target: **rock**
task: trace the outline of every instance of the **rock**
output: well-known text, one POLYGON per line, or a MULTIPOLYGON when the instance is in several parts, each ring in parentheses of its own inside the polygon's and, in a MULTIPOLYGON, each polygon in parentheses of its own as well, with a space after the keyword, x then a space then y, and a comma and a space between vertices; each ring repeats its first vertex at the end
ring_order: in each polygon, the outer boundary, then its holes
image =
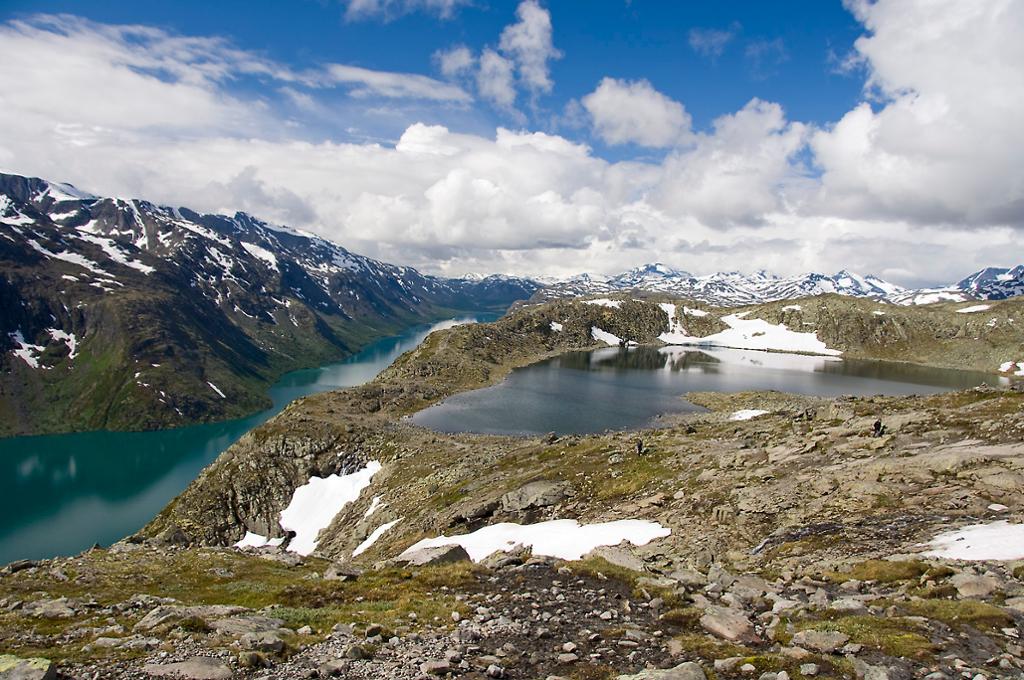
POLYGON ((356 580, 362 573, 362 571, 350 565, 339 563, 333 563, 324 571, 323 578, 327 580, 348 581, 356 580))
POLYGON ((680 583, 681 585, 692 588, 697 587, 702 587, 707 584, 707 577, 699 572, 694 570, 682 568, 672 572, 669 577, 680 583))
POLYGON ((57 676, 56 668, 51 661, 41 658, 27 658, 23 659, 12 655, 0 654, 0 680, 55 680, 57 676))
POLYGON ((811 677, 816 676, 819 671, 819 665, 812 663, 808 663, 800 665, 800 674, 804 676, 811 677))
POLYGON ((11 562, 4 567, 3 571, 7 573, 11 574, 38 566, 39 562, 32 560, 22 559, 11 562))
POLYGON ((227 605, 183 606, 160 604, 149 611, 132 629, 137 632, 148 632, 161 626, 174 624, 185 619, 193 618, 205 621, 208 619, 229 617, 249 611, 243 607, 227 605))
POLYGON ((1012 609, 1018 612, 1024 613, 1024 597, 1013 597, 1007 599, 1003 605, 1007 608, 1012 609))
POLYGON ((891 680, 895 677, 886 667, 882 666, 870 665, 859 659, 854 658, 853 661, 855 675, 858 680, 891 680))
POLYGON ((144 672, 153 677, 161 677, 178 678, 182 680, 226 680, 233 677, 233 672, 229 666, 217 659, 206 657, 196 657, 182 662, 163 664, 148 664, 143 667, 144 672))
POLYGON ((240 638, 239 643, 242 649, 279 654, 285 649, 285 642, 274 632, 268 631, 259 633, 246 633, 240 638))
POLYGON ((445 660, 434 660, 425 662, 420 665, 420 672, 427 675, 447 675, 452 669, 451 664, 445 660))
POLYGON ((369 648, 363 646, 358 644, 351 644, 345 650, 345 658, 353 660, 368 660, 372 658, 372 654, 369 648))
POLYGON ((31 616, 39 618, 58 619, 70 618, 76 615, 76 611, 70 605, 67 598, 62 598, 47 600, 40 600, 33 602, 26 603, 24 606, 24 611, 31 616))
POLYGON ((679 665, 669 669, 649 669, 633 675, 622 675, 618 676, 617 680, 706 680, 706 675, 700 664, 691 661, 679 665))
POLYGON ((520 512, 530 509, 553 506, 569 497, 572 488, 567 482, 540 481, 531 482, 516 490, 505 494, 500 500, 501 511, 509 513, 520 512))
POLYGON ((711 606, 706 609, 705 613, 700 619, 701 626, 710 633, 725 640, 750 644, 756 644, 761 642, 755 632, 752 624, 748 618, 739 610, 715 606, 711 606))
POLYGON ((965 598, 985 598, 992 594, 999 586, 998 580, 992 577, 975 575, 966 572, 962 572, 953 576, 950 580, 951 584, 956 588, 960 597, 965 598))
POLYGON ((276 631, 284 625, 283 620, 257 615, 239 616, 223 619, 214 620, 208 625, 218 632, 235 636, 241 636, 247 633, 259 633, 276 631))
POLYGON ((791 640, 791 644, 804 648, 827 654, 831 654, 845 645, 849 640, 849 636, 836 631, 826 631, 804 630, 796 633, 791 640))
POLYGON ((461 546, 457 545, 444 546, 424 548, 409 552, 404 552, 394 560, 399 563, 410 566, 422 566, 446 564, 459 562, 470 561, 469 553, 461 546))
POLYGON ((264 654, 257 651, 241 651, 238 657, 238 663, 240 667, 253 669, 268 668, 272 666, 269 660, 264 654))
POLYGON ((603 546, 594 549, 584 557, 587 558, 601 558, 613 565, 633 571, 642 572, 646 570, 643 560, 638 557, 630 550, 624 547, 612 546, 603 546))

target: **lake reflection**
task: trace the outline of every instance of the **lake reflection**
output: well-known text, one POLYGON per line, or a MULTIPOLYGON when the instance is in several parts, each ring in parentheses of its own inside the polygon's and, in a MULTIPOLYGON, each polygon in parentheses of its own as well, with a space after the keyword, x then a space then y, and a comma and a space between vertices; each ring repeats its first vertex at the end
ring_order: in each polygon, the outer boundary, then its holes
POLYGON ((513 371, 502 383, 452 397, 411 417, 414 423, 443 432, 473 432, 499 434, 588 433, 643 426, 652 422, 659 414, 703 410, 679 397, 686 392, 772 390, 822 396, 927 394, 999 383, 1000 378, 986 373, 933 368, 892 362, 881 362, 719 348, 643 347, 624 349, 611 347, 587 352, 572 352, 513 371))

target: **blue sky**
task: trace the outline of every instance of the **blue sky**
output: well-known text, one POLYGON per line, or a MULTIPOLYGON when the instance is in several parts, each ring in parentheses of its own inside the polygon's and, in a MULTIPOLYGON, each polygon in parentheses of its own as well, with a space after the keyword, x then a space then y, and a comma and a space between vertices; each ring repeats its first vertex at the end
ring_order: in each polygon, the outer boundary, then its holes
MULTIPOLYGON (((598 0, 594 2, 547 2, 553 17, 553 41, 563 56, 549 64, 555 89, 538 99, 538 111, 526 110, 530 127, 557 132, 567 126, 551 120, 563 112, 565 105, 591 92, 603 77, 648 80, 659 91, 683 103, 697 129, 706 129, 714 118, 742 107, 752 96, 781 103, 791 118, 824 123, 838 118, 856 103, 863 85, 858 73, 841 73, 837 63, 849 53, 862 27, 838 1, 806 0, 790 3, 783 12, 770 2, 664 2, 657 0, 598 0), (729 35, 719 54, 700 53, 690 45, 690 31, 719 31, 729 35)), ((496 44, 503 27, 515 18, 517 1, 476 2, 456 9, 447 18, 429 10, 397 11, 347 19, 345 4, 320 0, 284 2, 223 0, 218 2, 8 0, 2 8, 1 19, 29 17, 38 13, 73 14, 104 23, 155 25, 180 34, 225 36, 238 46, 300 70, 335 61, 377 70, 439 75, 433 54, 456 43, 475 48, 496 44)), ((411 121, 441 123, 459 131, 490 132, 497 125, 515 125, 522 122, 488 106, 433 110, 414 103, 404 103, 405 115, 370 122, 339 99, 337 106, 350 114, 307 126, 308 135, 342 135, 354 123, 366 134, 396 139, 411 121)), ((622 157, 639 150, 608 147, 592 136, 587 139, 609 157, 622 157)), ((258 90, 263 84, 254 80, 236 85, 258 90)))
POLYGON ((611 274, 655 260, 696 273, 765 269, 781 274, 848 269, 912 286, 953 281, 982 266, 1015 266, 1024 218, 1024 128, 1018 123, 1024 106, 1024 3, 1014 0, 793 0, 766 2, 387 0, 213 2, 8 0, 0 6, 0 169, 74 183, 97 194, 135 197, 212 212, 243 210, 269 220, 313 231, 364 254, 438 273, 501 272, 532 275, 611 274))

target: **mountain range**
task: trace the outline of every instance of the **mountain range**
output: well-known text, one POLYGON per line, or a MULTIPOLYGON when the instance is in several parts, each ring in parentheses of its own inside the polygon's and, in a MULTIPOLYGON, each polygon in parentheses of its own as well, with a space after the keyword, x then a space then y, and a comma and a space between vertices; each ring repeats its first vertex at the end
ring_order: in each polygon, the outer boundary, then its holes
POLYGON ((462 311, 507 308, 513 301, 528 298, 540 285, 530 280, 500 276, 466 279, 441 278, 360 256, 320 237, 267 223, 242 212, 228 217, 157 205, 143 200, 93 196, 70 185, 8 174, 0 175, 0 435, 99 428, 143 429, 237 416, 270 405, 264 389, 283 372, 341 358, 375 338, 462 311))
POLYGON ((907 289, 872 275, 862 275, 843 270, 833 275, 810 273, 787 277, 776 276, 762 270, 749 275, 734 271, 699 276, 658 263, 641 266, 614 276, 584 274, 558 279, 541 279, 544 287, 533 296, 535 301, 584 295, 606 294, 634 290, 663 293, 725 307, 756 304, 828 293, 870 298, 897 304, 927 304, 931 302, 1004 299, 1024 293, 1024 264, 1010 269, 992 267, 984 269, 948 286, 922 289, 907 289))

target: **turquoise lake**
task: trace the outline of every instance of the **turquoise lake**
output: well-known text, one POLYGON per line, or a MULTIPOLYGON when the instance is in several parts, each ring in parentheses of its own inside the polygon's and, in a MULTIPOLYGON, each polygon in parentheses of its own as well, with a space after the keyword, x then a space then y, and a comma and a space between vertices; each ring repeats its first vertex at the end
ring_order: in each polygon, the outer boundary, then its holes
POLYGON ((0 565, 17 559, 75 554, 97 543, 106 546, 140 529, 222 452, 246 432, 269 419, 290 402, 305 395, 367 383, 403 353, 417 346, 431 331, 465 322, 494 320, 497 314, 476 314, 444 322, 413 327, 402 334, 377 341, 346 360, 316 368, 286 373, 269 391, 273 407, 243 419, 149 432, 113 432, 105 431, 0 439, 0 515, 6 519, 0 527, 0 565))

